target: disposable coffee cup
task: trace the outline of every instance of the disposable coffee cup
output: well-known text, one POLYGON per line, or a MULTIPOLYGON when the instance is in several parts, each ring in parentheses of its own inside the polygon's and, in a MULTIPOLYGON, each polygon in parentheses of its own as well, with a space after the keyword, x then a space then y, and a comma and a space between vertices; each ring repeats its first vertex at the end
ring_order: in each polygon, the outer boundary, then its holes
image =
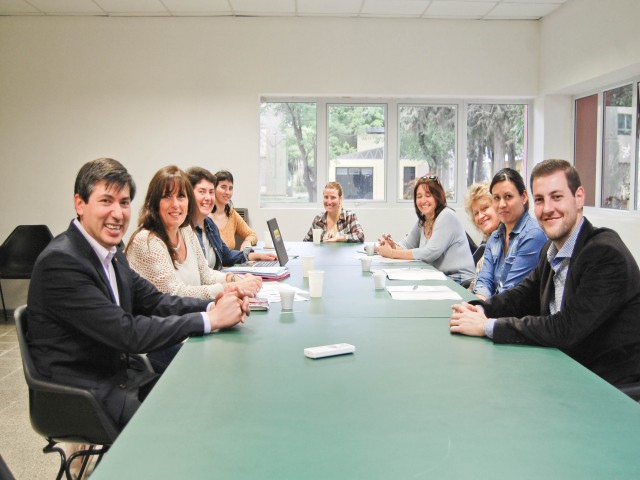
POLYGON ((365 245, 365 251, 368 256, 373 256, 375 252, 374 245, 373 243, 369 243, 365 245))
POLYGON ((374 286, 376 290, 384 289, 385 288, 386 280, 386 273, 381 271, 378 271, 373 273, 374 286))
POLYGON ((323 287, 323 281, 324 271, 316 270, 309 270, 309 287, 310 297, 315 298, 322 297, 323 287))
POLYGON ((280 294, 281 306, 282 310, 292 310, 295 296, 295 290, 291 289, 283 289, 278 293, 280 294))
POLYGON ((362 272, 370 272, 372 260, 372 258, 368 256, 360 258, 362 270, 362 272))
POLYGON ((314 261, 314 257, 312 256, 302 256, 301 258, 303 270, 303 277, 305 278, 309 277, 309 271, 313 269, 314 261))
POLYGON ((272 239, 269 231, 267 229, 264 233, 264 248, 271 249, 275 248, 274 247, 272 239))
POLYGON ((313 243, 316 244, 320 244, 321 240, 322 233, 322 229, 315 228, 317 229, 313 229, 313 243))

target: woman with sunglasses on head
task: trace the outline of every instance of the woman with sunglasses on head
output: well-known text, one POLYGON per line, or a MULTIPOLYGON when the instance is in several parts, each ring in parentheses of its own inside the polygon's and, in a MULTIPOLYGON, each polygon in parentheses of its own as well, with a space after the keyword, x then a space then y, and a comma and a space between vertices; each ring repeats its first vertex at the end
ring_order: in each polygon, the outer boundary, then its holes
POLYGON ((309 230, 303 241, 312 241, 313 237, 313 229, 322 229, 321 242, 364 242, 365 238, 364 233, 355 213, 342 208, 343 196, 343 191, 340 183, 333 181, 326 184, 323 191, 323 204, 326 211, 315 217, 309 230))
POLYGON ((535 267, 538 263, 540 252, 547 240, 537 221, 528 214, 529 203, 528 195, 523 178, 515 169, 505 168, 495 174, 489 187, 493 200, 493 205, 497 212, 501 225, 490 235, 485 249, 483 266, 478 276, 473 292, 480 298, 484 300, 495 294, 512 288, 520 283, 535 267))
POLYGON ((436 176, 424 176, 417 180, 414 189, 414 206, 418 221, 403 241, 397 243, 388 235, 383 235, 377 248, 378 253, 384 257, 411 260, 420 260, 430 264, 461 285, 467 287, 474 277, 474 268, 472 256, 464 227, 454 211, 447 207, 445 191, 436 176))
POLYGON ((170 165, 159 170, 151 180, 139 217, 138 228, 134 233, 128 243, 125 252, 132 268, 143 277, 152 283, 163 293, 209 299, 215 299, 219 292, 242 291, 253 296, 260 288, 262 283, 260 277, 227 274, 209 268, 201 247, 192 226, 196 213, 197 207, 192 187, 187 175, 176 166, 170 165))
POLYGON ((194 191, 195 202, 197 207, 193 225, 209 267, 216 270, 221 270, 223 266, 228 266, 249 261, 264 261, 277 260, 277 255, 270 253, 261 253, 253 252, 249 246, 242 251, 230 249, 221 237, 218 228, 212 219, 208 216, 213 209, 215 196, 215 176, 206 169, 199 167, 193 167, 186 171, 194 191))
POLYGON ((243 251, 247 247, 251 247, 257 244, 258 238, 255 233, 242 218, 238 212, 234 209, 231 200, 233 196, 234 182, 233 175, 228 171, 222 170, 215 173, 215 203, 210 216, 217 226, 221 237, 225 243, 230 249, 234 249, 236 244, 236 236, 242 238, 242 243, 239 249, 243 251))

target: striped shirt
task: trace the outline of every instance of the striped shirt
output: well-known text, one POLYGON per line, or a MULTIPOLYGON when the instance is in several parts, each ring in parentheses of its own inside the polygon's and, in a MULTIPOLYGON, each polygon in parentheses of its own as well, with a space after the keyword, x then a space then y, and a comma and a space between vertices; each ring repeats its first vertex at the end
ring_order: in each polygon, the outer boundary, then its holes
POLYGON ((560 310, 567 276, 570 259, 573 253, 576 241, 584 221, 584 216, 580 221, 578 225, 570 235, 559 251, 554 243, 551 244, 547 252, 547 259, 554 271, 554 275, 553 279, 554 285, 554 297, 550 303, 550 313, 555 314, 560 310))

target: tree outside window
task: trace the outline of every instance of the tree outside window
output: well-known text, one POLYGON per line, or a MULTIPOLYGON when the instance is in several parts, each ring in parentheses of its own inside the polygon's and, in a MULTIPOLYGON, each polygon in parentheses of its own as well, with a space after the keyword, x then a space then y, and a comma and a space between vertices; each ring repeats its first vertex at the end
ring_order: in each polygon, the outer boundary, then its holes
POLYGON ((626 125, 626 118, 630 119, 633 112, 632 104, 633 98, 633 85, 629 84, 621 87, 606 91, 603 96, 604 105, 603 114, 603 144, 602 193, 602 207, 625 210, 629 209, 631 186, 632 139, 629 126, 629 132, 619 127, 626 125))
POLYGON ((510 167, 524 174, 527 155, 527 105, 521 104, 467 104, 467 187, 473 183, 490 181, 495 173, 505 167, 510 167))
POLYGON ((315 202, 317 194, 317 161, 316 103, 280 102, 263 102, 261 106, 260 123, 260 190, 261 204, 272 202, 301 203, 315 202))
POLYGON ((398 109, 399 131, 400 144, 399 149, 398 179, 401 183, 398 187, 399 199, 412 200, 415 179, 425 175, 435 175, 439 178, 449 201, 455 201, 456 143, 457 107, 454 105, 400 105, 398 109))
POLYGON ((328 148, 329 168, 328 179, 339 181, 346 190, 345 198, 353 200, 385 200, 385 126, 386 106, 369 104, 355 105, 332 104, 327 106, 328 116, 328 148))

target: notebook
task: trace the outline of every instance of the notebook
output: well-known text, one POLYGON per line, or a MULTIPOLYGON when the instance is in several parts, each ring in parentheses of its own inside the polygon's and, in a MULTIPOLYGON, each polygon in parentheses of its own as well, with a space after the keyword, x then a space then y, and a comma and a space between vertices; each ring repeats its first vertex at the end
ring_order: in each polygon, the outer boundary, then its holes
POLYGON ((226 268, 225 271, 236 273, 248 273, 260 276, 264 278, 284 278, 288 272, 285 266, 288 263, 289 259, 281 232, 278 225, 277 220, 274 218, 267 221, 267 225, 270 233, 278 260, 274 266, 262 266, 248 263, 226 268))

